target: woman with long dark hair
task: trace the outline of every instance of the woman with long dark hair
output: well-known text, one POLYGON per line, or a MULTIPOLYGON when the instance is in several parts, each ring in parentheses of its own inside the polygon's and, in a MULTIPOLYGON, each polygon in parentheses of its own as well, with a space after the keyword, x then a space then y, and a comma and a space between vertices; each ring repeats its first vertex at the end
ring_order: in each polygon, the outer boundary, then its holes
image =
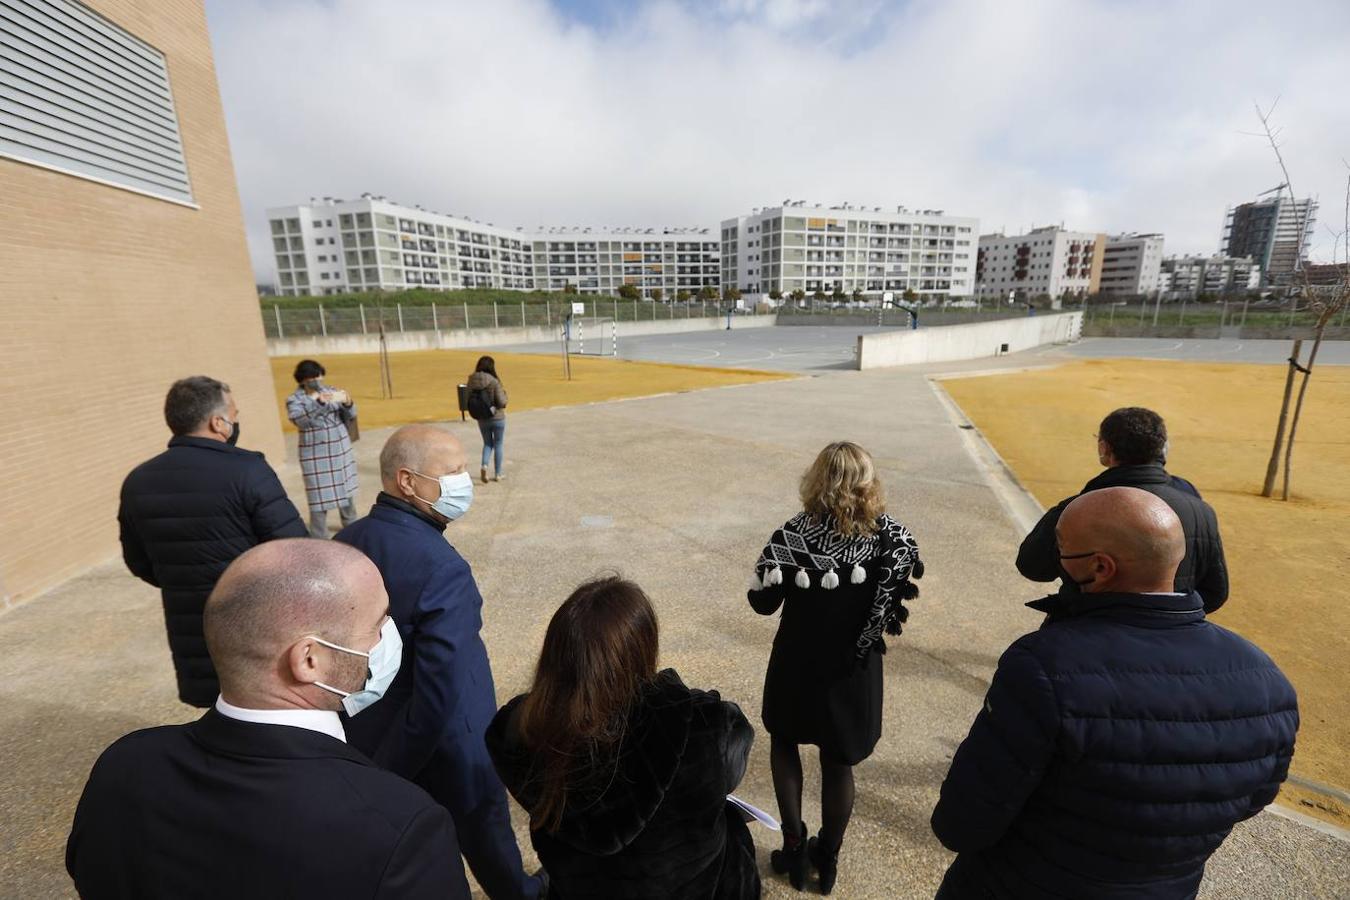
POLYGON ((506 419, 507 394, 497 373, 493 357, 484 355, 477 362, 475 370, 467 380, 469 412, 478 423, 483 442, 480 472, 481 482, 486 484, 488 480, 488 463, 490 458, 494 460, 494 481, 500 481, 503 476, 504 458, 503 448, 506 419))
POLYGON ((559 608, 548 626, 531 690, 500 709, 486 735, 488 749, 505 786, 530 815, 531 842, 550 877, 551 896, 611 898, 755 898, 760 895, 753 844, 744 822, 726 798, 743 776, 754 732, 737 706, 714 692, 687 688, 673 670, 657 671, 658 623, 649 599, 635 583, 614 576, 583 583, 559 608))
POLYGON ((801 891, 810 865, 817 868, 821 893, 828 894, 836 884, 839 854, 856 795, 852 768, 870 755, 881 735, 883 633, 899 634, 907 613, 900 600, 915 598, 919 590, 910 581, 924 574, 916 543, 908 529, 885 513, 885 498, 870 455, 855 443, 837 441, 824 448, 800 480, 801 511, 773 533, 758 560, 748 599, 754 610, 764 616, 783 608, 766 675, 761 718, 771 737, 771 769, 782 822, 784 848, 771 854, 771 866, 801 891), (822 829, 808 841, 801 810, 803 775, 799 746, 817 745, 822 775, 822 829))

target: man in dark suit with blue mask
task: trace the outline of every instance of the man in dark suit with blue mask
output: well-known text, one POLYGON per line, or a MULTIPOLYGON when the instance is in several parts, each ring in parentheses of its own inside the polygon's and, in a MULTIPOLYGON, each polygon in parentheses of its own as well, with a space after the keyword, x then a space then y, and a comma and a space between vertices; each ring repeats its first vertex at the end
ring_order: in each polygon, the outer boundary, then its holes
POLYGON ((496 711, 494 683, 485 646, 480 636, 482 599, 468 564, 443 535, 448 524, 468 511, 474 493, 463 447, 451 433, 430 425, 408 425, 393 433, 380 455, 382 489, 368 516, 343 529, 335 538, 364 552, 380 569, 389 597, 390 613, 404 639, 403 665, 382 702, 345 723, 350 741, 383 766, 423 787, 452 814, 461 850, 479 884, 492 900, 544 897, 547 877, 526 875, 511 825, 507 797, 487 752, 484 735, 496 711))
POLYGON ((78 893, 87 900, 172 900, 184 897, 227 900, 246 897, 358 897, 392 900, 469 900, 469 889, 457 851, 451 815, 425 791, 377 766, 349 744, 337 709, 344 708, 355 722, 372 713, 400 667, 401 644, 376 567, 356 550, 326 541, 288 538, 256 546, 236 558, 222 575, 204 606, 204 634, 221 688, 213 707, 195 723, 139 730, 117 741, 97 760, 80 801, 67 845, 66 864, 78 893))

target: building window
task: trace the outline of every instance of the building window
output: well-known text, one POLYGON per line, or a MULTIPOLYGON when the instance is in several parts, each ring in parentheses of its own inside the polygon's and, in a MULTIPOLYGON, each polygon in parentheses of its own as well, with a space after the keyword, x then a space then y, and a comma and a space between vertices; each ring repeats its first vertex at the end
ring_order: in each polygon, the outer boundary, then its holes
POLYGON ((26 0, 0 5, 0 34, 5 35, 4 56, 8 64, 4 81, 7 101, 0 109, 0 155, 164 199, 190 204, 193 200, 165 59, 157 50, 73 0, 26 0))

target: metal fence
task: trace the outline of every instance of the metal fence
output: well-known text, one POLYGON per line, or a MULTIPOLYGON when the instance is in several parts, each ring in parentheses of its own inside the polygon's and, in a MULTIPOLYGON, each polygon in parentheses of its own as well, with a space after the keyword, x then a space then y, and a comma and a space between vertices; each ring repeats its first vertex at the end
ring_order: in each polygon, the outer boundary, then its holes
MULTIPOLYGON (((468 330, 538 326, 559 328, 572 307, 570 303, 522 301, 518 303, 498 302, 487 304, 458 303, 419 305, 402 304, 342 306, 288 307, 281 304, 262 304, 262 316, 266 335, 270 338, 359 334, 395 333, 402 332, 468 330)), ((622 322, 714 318, 727 315, 725 303, 697 301, 664 303, 603 297, 579 298, 576 302, 585 304, 587 318, 611 318, 622 322)), ((755 314, 754 310, 736 310, 737 315, 755 314)))
MULTIPOLYGON (((1084 307, 1083 336, 1100 337, 1141 337, 1213 339, 1218 338, 1234 340, 1312 338, 1317 316, 1305 307, 1294 304, 1284 307, 1255 303, 1246 298, 1226 301, 1203 302, 1181 300, 1168 302, 1090 303, 1084 307)), ((1346 310, 1342 309, 1325 330, 1324 337, 1329 340, 1350 339, 1346 310)))
MULTIPOLYGON (((1222 338, 1231 340, 1312 338, 1317 317, 1304 306, 1282 307, 1259 304, 1243 299, 1199 303, 1195 301, 1093 302, 1083 305, 1066 305, 1061 312, 1084 311, 1083 336, 1092 337, 1222 338)), ((779 325, 815 325, 912 327, 910 313, 904 309, 809 301, 801 307, 788 303, 779 310, 779 325)), ((1028 307, 982 303, 972 307, 937 306, 917 308, 918 327, 954 325, 1028 316, 1028 307)), ((1324 337, 1329 340, 1350 339, 1346 308, 1326 328, 1324 337)), ((1054 310, 1036 308, 1035 315, 1051 314, 1054 310)))

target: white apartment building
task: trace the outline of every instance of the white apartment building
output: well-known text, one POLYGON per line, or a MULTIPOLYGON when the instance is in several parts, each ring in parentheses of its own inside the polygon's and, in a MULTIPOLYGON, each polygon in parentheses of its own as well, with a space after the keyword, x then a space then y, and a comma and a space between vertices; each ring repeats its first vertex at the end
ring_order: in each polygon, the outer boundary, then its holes
POLYGON ((1172 257, 1162 260, 1159 288, 1166 299, 1193 299, 1203 294, 1213 295, 1257 290, 1261 283, 1261 267, 1250 257, 1235 258, 1219 254, 1212 256, 1192 256, 1172 257))
POLYGON ((561 290, 570 283, 581 293, 615 294, 621 284, 633 285, 650 298, 658 287, 667 300, 682 289, 694 294, 702 287, 718 288, 718 241, 709 229, 540 229, 530 232, 398 204, 381 197, 365 195, 353 202, 324 197, 321 202, 267 209, 277 273, 277 290, 280 295, 322 295, 374 290, 489 288, 520 290, 561 290))
POLYGON ((1164 241, 1163 234, 1122 234, 1108 237, 1105 243, 1099 289, 1100 293, 1122 296, 1152 295, 1158 291, 1164 241))
POLYGON ((568 284, 574 284, 581 293, 617 294, 619 287, 626 284, 636 287, 647 297, 654 297, 659 288, 662 299, 675 300, 682 290, 692 297, 704 288, 719 289, 719 242, 708 228, 625 228, 609 230, 586 229, 547 229, 533 233, 534 284, 544 290, 561 290, 568 284))
POLYGON ((980 296, 1002 300, 1012 295, 1023 302, 1044 295, 1056 300, 1066 296, 1083 296, 1097 293, 1100 285, 1106 239, 1105 234, 1064 230, 1058 226, 1045 226, 1021 235, 988 234, 979 236, 977 266, 977 288, 980 296))
POLYGON ((978 219, 949 216, 938 210, 909 210, 898 206, 894 211, 845 204, 831 207, 789 201, 779 206, 754 210, 749 214, 723 220, 721 235, 721 281, 748 294, 763 295, 777 290, 786 295, 801 289, 805 294, 860 291, 872 297, 911 290, 923 297, 970 296, 974 288, 974 256, 978 219))

